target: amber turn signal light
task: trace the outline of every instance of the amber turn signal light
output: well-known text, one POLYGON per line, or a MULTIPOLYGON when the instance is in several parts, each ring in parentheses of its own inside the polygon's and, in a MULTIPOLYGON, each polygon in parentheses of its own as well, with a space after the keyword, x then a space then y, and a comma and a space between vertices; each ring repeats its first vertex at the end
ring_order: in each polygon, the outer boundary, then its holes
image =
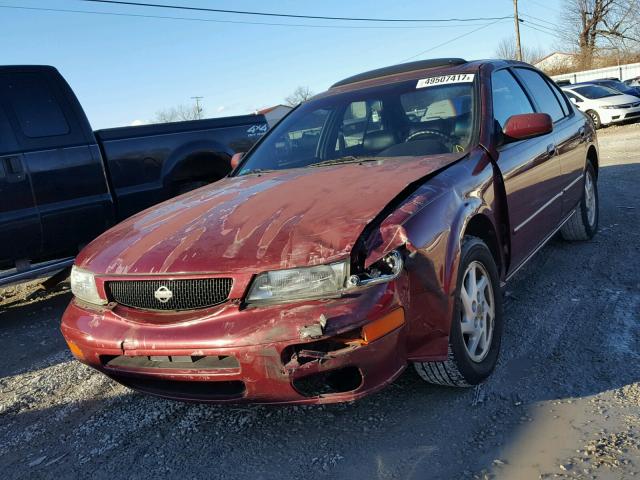
POLYGON ((85 360, 85 357, 81 349, 73 342, 69 340, 67 340, 67 344, 71 352, 77 359, 81 361, 85 360))
POLYGON ((405 324, 404 313, 403 308, 399 308, 385 316, 362 327, 362 338, 364 339, 364 343, 369 343, 384 336, 394 330, 405 324))

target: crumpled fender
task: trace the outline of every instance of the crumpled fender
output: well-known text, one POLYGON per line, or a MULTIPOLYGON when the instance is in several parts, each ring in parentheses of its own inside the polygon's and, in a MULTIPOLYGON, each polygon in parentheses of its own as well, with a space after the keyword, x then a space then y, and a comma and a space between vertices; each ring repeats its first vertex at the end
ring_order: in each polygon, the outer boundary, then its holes
POLYGON ((426 182, 412 194, 374 229, 365 240, 366 255, 365 268, 376 262, 392 249, 405 248, 405 267, 409 276, 411 304, 407 307, 407 317, 412 319, 408 334, 410 359, 421 360, 445 359, 447 354, 448 338, 454 303, 454 298, 462 241, 469 222, 477 215, 485 215, 495 225, 493 209, 494 200, 493 171, 484 151, 476 150, 469 157, 449 167, 426 182))

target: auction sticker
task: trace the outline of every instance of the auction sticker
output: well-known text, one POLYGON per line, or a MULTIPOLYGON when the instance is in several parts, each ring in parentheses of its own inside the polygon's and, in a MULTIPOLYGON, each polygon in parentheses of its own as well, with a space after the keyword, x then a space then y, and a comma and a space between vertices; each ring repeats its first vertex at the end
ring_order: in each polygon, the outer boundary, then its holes
POLYGON ((421 79, 417 83, 416 88, 422 88, 442 85, 462 83, 469 83, 473 82, 475 74, 454 74, 452 75, 446 75, 421 79))

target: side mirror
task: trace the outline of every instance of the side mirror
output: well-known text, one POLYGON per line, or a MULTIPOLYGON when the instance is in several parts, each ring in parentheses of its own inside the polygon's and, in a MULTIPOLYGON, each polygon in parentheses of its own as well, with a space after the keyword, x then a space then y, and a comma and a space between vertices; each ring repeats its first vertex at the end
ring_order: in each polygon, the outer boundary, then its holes
POLYGON ((234 153, 231 159, 230 163, 232 170, 237 168, 237 167, 240 163, 244 155, 244 152, 236 152, 238 153, 234 153))
POLYGON ((550 116, 545 113, 529 113, 527 114, 520 114, 509 117, 503 128, 503 132, 506 142, 511 141, 528 139, 544 135, 553 131, 553 124, 550 116))
POLYGON ((578 100, 575 98, 571 97, 570 100, 572 103, 577 105, 578 104, 578 100))

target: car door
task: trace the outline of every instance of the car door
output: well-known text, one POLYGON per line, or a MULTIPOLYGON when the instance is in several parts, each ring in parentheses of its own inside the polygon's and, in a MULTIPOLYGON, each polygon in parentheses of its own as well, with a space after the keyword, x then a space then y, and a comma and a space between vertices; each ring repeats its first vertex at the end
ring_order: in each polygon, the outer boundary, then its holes
POLYGON ((554 123, 553 135, 555 140, 557 158, 560 164, 561 173, 558 184, 558 189, 561 196, 561 218, 566 217, 574 208, 581 195, 583 183, 581 182, 585 163, 587 144, 586 140, 587 134, 586 124, 587 120, 581 115, 576 116, 570 104, 555 85, 547 78, 539 72, 532 69, 517 67, 514 72, 522 79, 525 86, 531 93, 540 111, 550 114, 554 123))
POLYGON ((564 119, 555 128, 556 141, 562 174, 562 218, 568 217, 582 197, 583 187, 583 178, 588 148, 588 140, 590 129, 588 119, 577 110, 558 87, 550 79, 545 78, 561 106, 565 115, 564 119))
POLYGON ((39 214, 35 204, 29 175, 25 168, 24 157, 20 150, 11 126, 4 109, 0 101, 0 266, 12 266, 16 260, 29 259, 35 257, 40 253, 41 245, 41 230, 39 214))
MULTIPOLYGON (((555 136, 552 132, 535 138, 505 143, 498 148, 498 166, 502 172, 507 198, 511 243, 511 270, 517 268, 545 239, 553 230, 558 223, 561 215, 560 186, 561 169, 555 142, 555 136)), ((522 84, 509 69, 501 69, 492 73, 492 96, 494 119, 501 130, 511 115, 543 111, 533 99, 533 94, 523 89, 522 84)), ((553 94, 548 91, 554 100, 553 94)))
POLYGON ((0 75, 0 84, 7 107, 7 114, 24 155, 24 165, 30 176, 34 199, 40 215, 42 230, 42 252, 45 257, 75 254, 79 246, 91 240, 107 227, 105 204, 111 202, 100 157, 96 155, 69 103, 63 89, 52 72, 28 69, 0 75))

